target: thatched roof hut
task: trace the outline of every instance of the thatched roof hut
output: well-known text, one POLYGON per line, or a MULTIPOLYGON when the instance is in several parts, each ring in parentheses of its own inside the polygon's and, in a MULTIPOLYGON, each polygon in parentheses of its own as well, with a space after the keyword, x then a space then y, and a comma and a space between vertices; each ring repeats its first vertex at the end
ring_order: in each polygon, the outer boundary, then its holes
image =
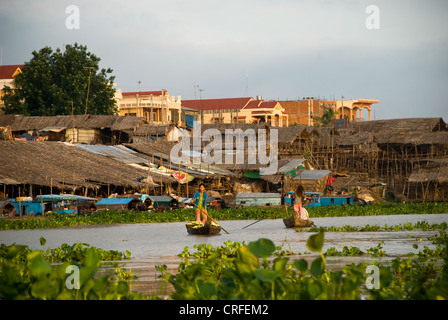
POLYGON ((448 183, 448 167, 440 167, 438 168, 423 168, 419 170, 412 172, 408 179, 409 182, 418 183, 432 182, 443 183, 448 183))
POLYGON ((146 183, 141 181, 148 176, 147 171, 127 165, 112 159, 77 148, 67 143, 55 142, 6 141, 0 141, 0 180, 15 181, 19 184, 27 184, 56 187, 62 189, 74 189, 82 187, 97 188, 106 185, 129 187, 145 187, 146 183))
POLYGON ((33 116, 29 117, 18 115, 2 115, 0 118, 0 126, 6 127, 10 127, 13 132, 31 131, 35 130, 39 131, 49 127, 58 128, 74 128, 78 127, 86 121, 89 117, 89 115, 59 116, 33 116))
POLYGON ((145 123, 140 125, 133 133, 133 143, 147 143, 157 141, 161 139, 166 141, 166 137, 170 131, 174 128, 174 125, 157 125, 149 124, 145 123))
POLYGON ((43 131, 55 129, 59 131, 68 129, 67 134, 71 135, 70 140, 74 142, 88 142, 95 141, 95 133, 99 136, 98 141, 109 142, 113 141, 118 142, 128 142, 138 128, 146 122, 145 118, 129 116, 101 115, 71 115, 49 116, 36 116, 30 117, 19 115, 0 115, 0 127, 9 127, 14 134, 25 132, 38 131, 43 131), (91 131, 89 136, 83 140, 81 136, 83 134, 85 135, 87 131, 91 131), (115 140, 111 135, 112 132, 115 137, 115 140), (73 129, 77 129, 76 133, 73 129))
POLYGON ((412 132, 427 132, 448 131, 447 125, 442 118, 406 118, 402 119, 379 120, 369 121, 365 121, 351 122, 348 128, 361 132, 381 133, 388 132, 402 133, 405 134, 412 132))
POLYGON ((296 139, 301 137, 308 138, 309 134, 306 128, 310 129, 310 127, 305 125, 295 125, 297 126, 275 128, 278 130, 278 140, 279 144, 292 144, 296 139))

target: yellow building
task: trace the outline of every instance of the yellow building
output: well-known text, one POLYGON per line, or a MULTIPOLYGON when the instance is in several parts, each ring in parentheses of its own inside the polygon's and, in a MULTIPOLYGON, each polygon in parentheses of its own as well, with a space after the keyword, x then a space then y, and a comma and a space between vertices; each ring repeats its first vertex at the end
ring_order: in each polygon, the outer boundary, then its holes
POLYGON ((335 101, 335 108, 341 119, 346 115, 350 121, 362 121, 362 110, 365 109, 368 111, 368 121, 371 121, 371 110, 372 104, 376 104, 379 103, 379 100, 365 99, 359 99, 355 100, 347 100, 335 101))
POLYGON ((163 89, 159 91, 122 92, 120 89, 116 89, 115 98, 120 116, 130 115, 131 116, 144 117, 149 123, 156 124, 170 124, 168 123, 180 124, 181 114, 181 97, 170 96, 168 91, 163 89))

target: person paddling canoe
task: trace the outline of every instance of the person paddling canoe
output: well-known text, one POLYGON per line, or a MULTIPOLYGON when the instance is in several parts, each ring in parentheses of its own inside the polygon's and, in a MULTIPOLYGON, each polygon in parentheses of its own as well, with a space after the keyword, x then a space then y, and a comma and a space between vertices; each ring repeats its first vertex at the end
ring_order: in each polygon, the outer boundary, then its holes
POLYGON ((207 193, 205 190, 205 185, 201 183, 199 186, 199 190, 195 192, 191 201, 196 207, 195 213, 196 215, 196 222, 201 222, 200 219, 200 212, 202 215, 202 222, 204 225, 207 220, 207 193))

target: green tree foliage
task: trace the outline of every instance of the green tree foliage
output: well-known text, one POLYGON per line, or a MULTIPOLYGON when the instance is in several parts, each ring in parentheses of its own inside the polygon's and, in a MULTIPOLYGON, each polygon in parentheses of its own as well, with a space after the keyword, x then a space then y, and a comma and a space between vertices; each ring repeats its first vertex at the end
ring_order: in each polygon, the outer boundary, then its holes
POLYGON ((66 115, 86 113, 86 100, 87 102, 87 114, 114 114, 116 110, 115 102, 113 98, 115 90, 111 87, 115 77, 111 75, 112 69, 99 69, 100 58, 87 51, 87 47, 76 43, 72 45, 66 45, 64 52, 58 48, 54 51, 49 47, 45 47, 38 52, 34 51, 32 59, 24 65, 22 73, 16 76, 14 84, 15 88, 6 87, 3 99, 5 103, 4 110, 6 114, 21 114, 29 116, 43 116, 66 115))
POLYGON ((338 114, 337 112, 330 108, 325 108, 325 110, 322 116, 323 117, 315 117, 314 120, 314 124, 317 126, 322 126, 327 127, 325 126, 330 126, 332 122, 332 120, 334 120, 338 114))

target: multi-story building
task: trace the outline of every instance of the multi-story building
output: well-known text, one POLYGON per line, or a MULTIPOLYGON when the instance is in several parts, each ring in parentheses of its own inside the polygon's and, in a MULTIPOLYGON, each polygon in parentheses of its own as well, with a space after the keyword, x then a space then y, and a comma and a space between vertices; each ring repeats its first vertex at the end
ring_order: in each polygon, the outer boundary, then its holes
POLYGON ((348 100, 322 100, 314 98, 294 101, 278 101, 285 108, 285 112, 288 116, 290 125, 294 124, 309 125, 315 125, 314 119, 317 117, 322 117, 326 109, 330 109, 336 112, 335 117, 337 119, 347 119, 350 121, 356 121, 371 120, 371 116, 372 104, 377 104, 379 100, 366 99, 348 100), (368 112, 366 120, 363 116, 362 112, 364 109, 368 112))
POLYGON ((272 126, 288 126, 288 116, 284 112, 285 110, 279 102, 275 101, 263 101, 259 95, 256 100, 250 97, 233 98, 213 99, 187 100, 182 100, 182 106, 197 110, 199 111, 199 119, 203 124, 224 123, 257 123, 264 122, 268 123, 272 126))
POLYGON ((119 115, 123 116, 127 115, 140 117, 144 117, 149 123, 158 124, 168 124, 170 123, 179 124, 181 117, 181 97, 170 96, 168 91, 164 89, 157 91, 124 92, 119 89, 116 89, 115 98, 119 112, 119 115))

